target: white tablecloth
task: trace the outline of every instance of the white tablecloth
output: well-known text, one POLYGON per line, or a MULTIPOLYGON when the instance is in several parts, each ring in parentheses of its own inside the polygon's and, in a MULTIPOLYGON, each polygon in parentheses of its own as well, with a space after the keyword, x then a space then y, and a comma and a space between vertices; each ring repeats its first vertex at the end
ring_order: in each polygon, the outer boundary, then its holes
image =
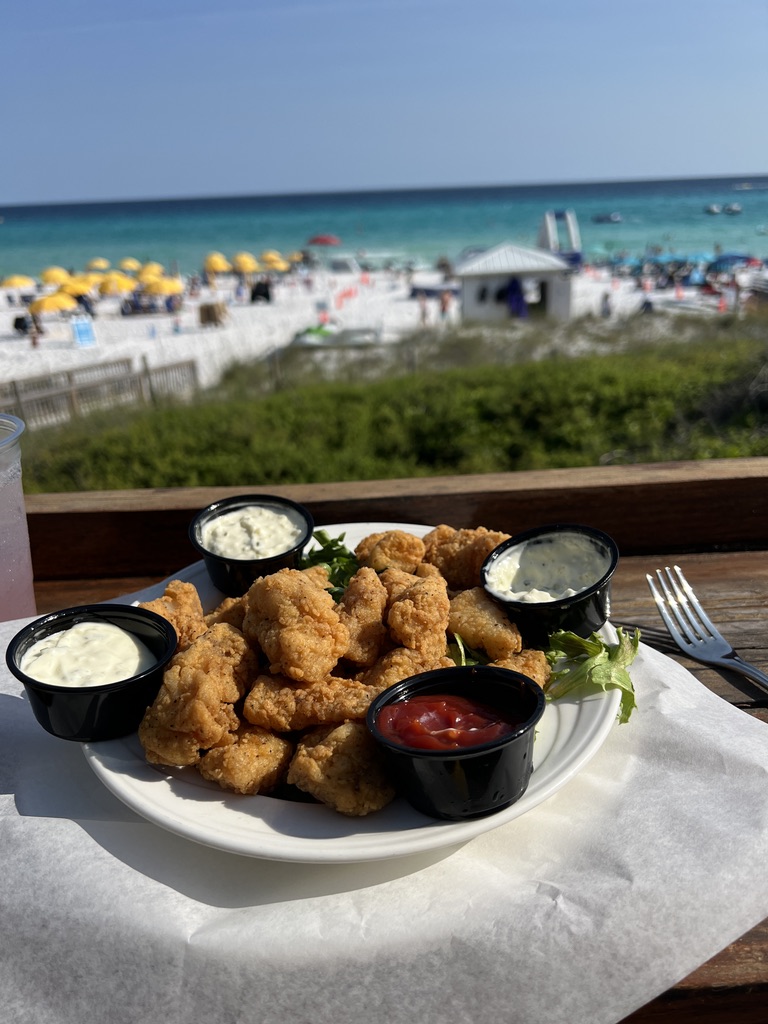
MULTIPOLYGON (((452 851, 357 865, 316 866, 262 861, 204 848, 150 824, 122 805, 96 780, 78 745, 52 738, 37 725, 20 686, 2 665, 0 679, 0 1004, 8 1024, 360 1024, 465 1024, 496 1020, 511 1024, 613 1024, 660 993, 768 915, 768 800, 768 727, 715 697, 675 663, 644 647, 632 670, 640 706, 628 725, 615 726, 601 750, 581 773, 539 808, 452 851)), ((2 650, 22 623, 0 624, 2 650)))

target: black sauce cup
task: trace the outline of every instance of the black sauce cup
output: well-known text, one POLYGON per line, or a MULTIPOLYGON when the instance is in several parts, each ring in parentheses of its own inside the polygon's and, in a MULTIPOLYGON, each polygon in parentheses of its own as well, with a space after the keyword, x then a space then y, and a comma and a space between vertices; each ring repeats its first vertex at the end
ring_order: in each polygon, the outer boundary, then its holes
POLYGON ((619 563, 619 551, 616 542, 607 534, 597 528, 576 524, 561 523, 542 526, 518 533, 498 546, 488 556, 481 567, 481 580, 486 593, 505 609, 509 619, 517 625, 526 646, 547 648, 549 635, 559 630, 571 631, 582 637, 587 637, 604 625, 610 614, 611 579, 619 563), (493 566, 512 549, 524 544, 561 537, 565 535, 576 535, 587 545, 591 546, 602 556, 605 568, 595 576, 594 580, 571 596, 533 602, 505 598, 488 585, 488 575, 493 566))
POLYGON ((510 670, 487 666, 457 666, 423 673, 394 684, 374 699, 367 712, 366 725, 383 750, 398 792, 419 811, 432 817, 457 821, 487 816, 512 804, 525 794, 533 768, 533 748, 535 728, 545 709, 545 697, 540 687, 526 676, 510 670), (437 694, 464 697, 488 706, 520 723, 511 733, 488 743, 455 749, 421 749, 400 744, 383 735, 377 723, 384 707, 411 697, 437 694))
POLYGON ((303 549, 311 538, 314 530, 314 519, 306 507, 283 497, 266 494, 248 494, 226 498, 213 503, 196 514, 189 526, 189 539, 201 556, 211 580, 216 588, 227 596, 238 597, 246 593, 256 578, 278 572, 281 568, 297 568, 303 549), (203 545, 203 529, 216 518, 250 506, 260 506, 279 513, 292 512, 302 519, 304 526, 300 537, 290 548, 278 554, 256 559, 237 559, 217 554, 209 550, 203 545))
POLYGON ((23 685, 35 718, 46 731, 59 738, 81 742, 92 742, 117 738, 134 732, 159 691, 165 669, 177 646, 177 635, 171 623, 152 611, 128 605, 110 604, 95 604, 69 608, 40 617, 23 627, 12 639, 6 651, 6 662, 10 671, 23 685), (148 669, 119 682, 83 687, 62 686, 41 682, 28 675, 20 667, 23 657, 32 645, 49 636, 84 622, 103 622, 112 624, 133 635, 148 648, 156 660, 148 669))

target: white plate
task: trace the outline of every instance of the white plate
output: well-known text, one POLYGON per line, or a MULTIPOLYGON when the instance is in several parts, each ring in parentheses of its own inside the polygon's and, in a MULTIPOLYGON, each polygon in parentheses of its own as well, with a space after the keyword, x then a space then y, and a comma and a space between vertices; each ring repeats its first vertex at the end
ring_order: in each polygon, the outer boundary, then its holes
MULTIPOLYGON (((490 816, 465 822, 444 822, 424 817, 399 798, 382 811, 360 818, 348 818, 317 804, 295 802, 266 796, 249 797, 230 794, 203 779, 194 768, 168 770, 147 764, 136 734, 118 740, 84 745, 85 756, 96 775, 113 794, 146 819, 182 837, 232 853, 280 861, 339 863, 374 860, 413 854, 461 844, 531 810, 571 780, 602 746, 616 719, 620 697, 618 689, 579 700, 565 698, 548 704, 536 732, 533 772, 527 791, 517 803, 490 816)), ((398 528, 423 535, 430 527, 392 523, 358 523, 323 526, 333 537, 343 533, 351 549, 368 533, 398 528)), ((174 576, 197 585, 206 611, 220 601, 200 561, 174 576)), ((164 590, 164 583, 127 597, 125 601, 152 599, 164 590)))

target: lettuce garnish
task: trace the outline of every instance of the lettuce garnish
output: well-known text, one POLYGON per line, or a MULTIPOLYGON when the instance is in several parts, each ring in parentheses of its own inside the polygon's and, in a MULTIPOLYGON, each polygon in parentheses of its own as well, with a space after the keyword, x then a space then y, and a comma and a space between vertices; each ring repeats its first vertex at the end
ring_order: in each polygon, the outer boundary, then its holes
POLYGON ((300 563, 302 569, 318 565, 324 566, 328 573, 330 585, 329 589, 336 602, 340 600, 352 577, 359 568, 359 563, 354 554, 344 543, 345 533, 333 538, 325 530, 319 529, 313 533, 313 538, 318 546, 304 553, 300 563))
POLYGON ((546 656, 553 668, 552 676, 545 689, 546 699, 555 700, 578 689, 603 689, 617 688, 621 690, 621 699, 618 717, 620 723, 626 723, 636 705, 633 683, 627 670, 639 651, 640 631, 635 629, 633 635, 626 635, 622 627, 617 627, 617 644, 608 644, 598 633, 593 633, 587 638, 582 638, 572 632, 560 630, 551 635, 546 656))

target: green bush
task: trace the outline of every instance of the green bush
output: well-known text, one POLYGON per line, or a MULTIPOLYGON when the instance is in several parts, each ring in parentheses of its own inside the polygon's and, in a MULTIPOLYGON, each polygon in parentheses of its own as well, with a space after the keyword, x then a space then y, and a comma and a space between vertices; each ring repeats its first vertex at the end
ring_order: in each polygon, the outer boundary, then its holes
MULTIPOLYGON (((240 368, 213 391, 199 396, 193 405, 97 415, 57 430, 39 430, 25 434, 24 477, 27 492, 216 485, 250 486, 585 466, 617 461, 638 462, 768 454, 759 388, 751 388, 767 358, 762 334, 735 323, 723 338, 713 325, 713 338, 698 342, 638 345, 608 354, 515 361, 513 345, 473 335, 470 342, 450 335, 442 346, 432 338, 416 348, 412 339, 378 359, 362 363, 373 378, 361 383, 346 383, 353 370, 343 366, 337 380, 292 384, 284 365, 276 376, 262 365, 240 368)), ((305 361, 299 369, 304 380, 312 377, 305 361)))

